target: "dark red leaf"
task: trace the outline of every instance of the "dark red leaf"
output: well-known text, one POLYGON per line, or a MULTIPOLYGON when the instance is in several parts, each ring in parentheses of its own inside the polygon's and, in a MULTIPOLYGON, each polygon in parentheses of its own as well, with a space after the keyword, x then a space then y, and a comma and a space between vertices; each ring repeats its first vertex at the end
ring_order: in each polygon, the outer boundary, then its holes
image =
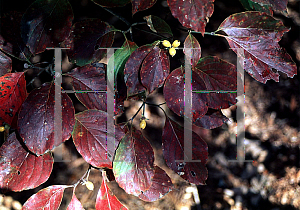
MULTIPOLYGON (((12 62, 10 57, 6 55, 2 52, 0 50, 0 76, 2 76, 6 74, 11 72, 12 68, 12 62)), ((0 49, 8 53, 12 53, 12 46, 11 44, 6 42, 0 34, 0 49)))
POLYGON ((153 15, 148 15, 150 16, 145 16, 144 18, 147 22, 147 24, 152 31, 156 33, 160 33, 167 34, 171 37, 173 36, 170 26, 162 19, 158 17, 153 15))
POLYGON ((138 196, 143 192, 149 189, 152 183, 152 179, 154 175, 154 153, 152 148, 149 142, 143 137, 141 132, 132 128, 132 130, 127 132, 123 139, 121 141, 116 151, 113 163, 113 170, 115 178, 118 183, 127 193, 132 194, 138 196))
POLYGON ((205 27, 208 21, 208 18, 213 14, 214 8, 214 3, 213 5, 214 0, 195 0, 191 1, 175 0, 168 0, 168 4, 172 13, 172 15, 176 18, 178 18, 179 22, 185 27, 190 28, 196 31, 201 32, 203 36, 204 35, 205 29, 205 27))
POLYGON ((12 191, 21 191, 35 188, 36 187, 47 181, 51 173, 53 166, 53 158, 49 153, 38 157, 30 153, 24 149, 16 137, 16 133, 12 133, 3 144, 0 149, 0 188, 4 189, 8 189, 12 191))
POLYGON ((165 171, 160 168, 156 166, 154 167, 155 171, 154 176, 153 178, 151 187, 145 192, 139 195, 139 198, 146 201, 152 202, 157 200, 161 198, 173 189, 173 185, 170 178, 166 173, 165 171))
POLYGON ((37 0, 33 3, 32 3, 23 16, 21 23, 21 31, 23 40, 29 48, 32 53, 35 54, 42 52, 48 47, 56 47, 59 43, 63 41, 68 37, 70 32, 73 19, 73 15, 72 8, 70 4, 67 0, 54 0, 50 1, 46 0, 37 0))
POLYGON ((254 10, 263 12, 267 12, 268 14, 272 15, 272 10, 283 13, 285 15, 287 15, 287 6, 288 0, 275 1, 273 0, 241 0, 241 2, 245 8, 246 5, 246 9, 254 10))
POLYGON ((131 0, 132 4, 132 12, 133 16, 136 12, 140 11, 145 10, 153 6, 156 2, 156 0, 131 0))
POLYGON ((184 129, 174 122, 167 118, 165 125, 162 136, 162 142, 163 154, 167 164, 171 169, 180 175, 186 180, 197 185, 204 184, 208 176, 206 167, 205 166, 207 161, 208 155, 208 149, 207 145, 196 133, 192 132, 192 139, 186 141, 192 141, 192 156, 193 160, 190 160, 190 162, 184 162, 184 157, 188 154, 184 154, 184 129), (200 162, 194 162, 198 160, 200 162))
POLYGON ((129 3, 131 1, 129 0, 91 0, 95 3, 102 6, 107 7, 122 7, 129 3))
POLYGON ((5 76, 0 77, 0 99, 1 103, 0 104, 0 123, 1 127, 4 123, 11 125, 13 119, 16 114, 27 96, 26 85, 25 77, 23 72, 19 72, 21 73, 10 73, 3 75, 5 76))
POLYGON ((194 66, 196 65, 201 57, 201 48, 199 43, 197 39, 190 33, 189 33, 185 40, 184 44, 184 48, 183 52, 189 57, 187 58, 191 57, 191 65, 194 66), (187 51, 186 50, 188 47, 190 50, 190 55, 187 55, 187 51), (194 48, 196 49, 193 49, 194 48))
POLYGON ((150 93, 154 91, 157 88, 162 86, 169 73, 170 69, 170 64, 169 57, 166 52, 166 50, 162 50, 157 46, 155 46, 149 53, 143 61, 140 73, 141 81, 142 83, 147 89, 150 93))
MULTIPOLYGON (((207 113, 202 117, 198 119, 194 122, 194 124, 200 127, 202 127, 206 129, 213 129, 219 127, 225 122, 229 119, 228 118, 222 114, 223 113, 219 110, 214 110, 208 109, 207 113)), ((219 96, 222 97, 222 95, 219 96)))
POLYGON ((139 75, 140 67, 144 59, 155 46, 158 42, 154 42, 153 44, 141 46, 132 53, 129 58, 125 65, 124 74, 124 78, 127 88, 127 92, 128 96, 130 96, 136 94, 145 90, 145 88, 140 82, 140 77, 139 75))
POLYGON ((101 91, 106 91, 107 86, 106 85, 106 78, 105 73, 106 69, 99 67, 95 64, 89 64, 82 67, 75 68, 72 72, 67 75, 73 78, 72 85, 76 91, 82 91, 74 93, 78 99, 89 109, 96 109, 105 111, 107 110, 107 106, 106 93, 100 92, 101 91), (98 92, 86 92, 84 91, 100 91, 98 92))
POLYGON ((111 157, 107 157, 107 150, 109 149, 109 154, 113 156, 113 155, 118 144, 124 134, 118 127, 115 127, 115 135, 114 150, 112 151, 107 146, 107 113, 99 110, 87 110, 76 114, 76 121, 72 135, 75 146, 78 151, 87 162, 92 165, 96 167, 103 167, 112 168, 112 164, 111 157))
MULTIPOLYGON (((215 57, 206 57, 201 59, 192 72, 192 87, 193 91, 199 91, 192 93, 193 122, 196 122, 199 118, 203 117, 209 108, 216 109, 227 108, 231 105, 236 103, 236 93, 201 93, 201 91, 236 91, 237 86, 237 72, 234 65, 215 57)), ((166 80, 164 88, 164 94, 167 106, 179 116, 184 116, 184 69, 182 67, 172 71, 166 80)), ((240 78, 238 82, 241 82, 240 78)))
POLYGON ((96 210, 126 210, 127 208, 121 204, 119 200, 117 199, 115 195, 113 195, 111 191, 107 185, 104 177, 103 177, 101 186, 98 192, 96 200, 96 210))
POLYGON ((290 30, 284 26, 282 22, 265 13, 257 12, 244 12, 232 15, 225 19, 218 29, 223 31, 227 34, 226 38, 230 46, 235 53, 237 53, 239 48, 242 49, 243 55, 239 55, 245 58, 244 69, 254 78, 259 82, 266 83, 267 80, 272 79, 278 82, 279 80, 279 74, 271 69, 275 69, 284 73, 289 77, 293 77, 297 72, 297 68, 291 57, 284 49, 280 47, 278 43, 285 32, 290 30))
POLYGON ((32 152, 38 155, 41 155, 46 153, 70 138, 73 127, 75 123, 75 113, 73 105, 71 100, 65 92, 61 94, 62 102, 61 100, 62 110, 62 114, 61 118, 56 120, 61 120, 62 124, 62 135, 61 139, 54 139, 54 117, 55 95, 55 85, 52 83, 45 83, 40 87, 33 90, 28 96, 22 105, 19 115, 18 120, 18 129, 19 133, 28 149, 32 152))
POLYGON ((84 210, 84 209, 81 203, 77 198, 74 192, 73 191, 73 195, 71 201, 68 206, 67 209, 68 210, 84 210))
POLYGON ((31 210, 35 209, 52 210, 57 210, 60 206, 64 191, 68 186, 66 185, 53 185, 39 191, 39 192, 31 196, 24 204, 22 210, 31 210))
POLYGON ((90 63, 95 62, 100 60, 106 56, 106 49, 99 49, 102 48, 110 48, 112 45, 114 37, 113 27, 104 22, 99 19, 88 19, 83 21, 75 23, 72 29, 72 32, 70 36, 68 41, 65 42, 65 47, 71 48, 67 52, 70 59, 79 66, 83 66, 90 63))

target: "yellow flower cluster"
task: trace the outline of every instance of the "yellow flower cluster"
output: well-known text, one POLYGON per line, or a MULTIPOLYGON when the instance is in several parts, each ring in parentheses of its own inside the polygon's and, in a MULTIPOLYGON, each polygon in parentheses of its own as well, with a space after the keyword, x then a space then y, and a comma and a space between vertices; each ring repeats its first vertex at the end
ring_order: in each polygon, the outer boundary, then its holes
POLYGON ((171 44, 168 40, 164 40, 162 43, 164 47, 170 48, 169 49, 169 54, 173 57, 176 53, 176 51, 175 47, 176 48, 180 45, 180 41, 176 40, 172 43, 172 46, 171 44))

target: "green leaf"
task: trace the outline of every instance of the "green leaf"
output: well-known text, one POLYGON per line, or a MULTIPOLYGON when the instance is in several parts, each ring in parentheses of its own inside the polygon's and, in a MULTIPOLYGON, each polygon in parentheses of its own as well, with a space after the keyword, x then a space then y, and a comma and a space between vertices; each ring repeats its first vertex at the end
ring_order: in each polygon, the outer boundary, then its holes
POLYGON ((240 0, 241 3, 246 10, 252 11, 256 11, 265 12, 270 15, 273 15, 273 11, 281 12, 282 14, 287 15, 287 5, 288 1, 286 0, 279 1, 267 0, 240 0))
MULTIPOLYGON (((126 39, 124 43, 120 49, 116 50, 116 51, 114 54, 114 75, 116 79, 117 77, 117 76, 119 73, 123 75, 125 66, 126 63, 133 51, 135 51, 138 47, 135 43, 130 41, 126 39)), ((108 66, 110 66, 113 60, 111 58, 108 63, 108 66)))
POLYGON ((147 22, 147 24, 152 31, 156 33, 160 33, 169 34, 171 36, 173 36, 170 26, 162 19, 158 17, 153 15, 148 15, 150 16, 145 16, 144 18, 147 22))

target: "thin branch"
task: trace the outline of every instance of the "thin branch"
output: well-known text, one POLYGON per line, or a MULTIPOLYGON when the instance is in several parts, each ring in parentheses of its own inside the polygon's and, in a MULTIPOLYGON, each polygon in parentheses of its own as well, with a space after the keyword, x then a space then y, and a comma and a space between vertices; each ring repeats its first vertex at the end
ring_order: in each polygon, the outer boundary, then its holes
POLYGON ((115 13, 109 9, 100 5, 99 4, 100 7, 116 17, 122 21, 128 26, 131 26, 131 23, 124 18, 119 15, 115 13))

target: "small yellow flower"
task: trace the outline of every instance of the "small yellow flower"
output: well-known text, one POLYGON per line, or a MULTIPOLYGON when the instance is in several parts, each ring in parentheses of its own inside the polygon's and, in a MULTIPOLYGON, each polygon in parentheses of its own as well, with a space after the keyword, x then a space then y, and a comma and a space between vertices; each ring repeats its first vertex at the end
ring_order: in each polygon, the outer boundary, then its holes
POLYGON ((180 41, 176 40, 172 43, 172 47, 176 48, 177 47, 180 45, 180 41))
POLYGON ((85 184, 87 188, 88 189, 92 191, 94 190, 94 185, 91 181, 87 181, 85 184))
POLYGON ((145 129, 146 125, 146 123, 145 119, 142 119, 139 125, 141 129, 145 129))
POLYGON ((162 44, 163 44, 163 46, 168 48, 171 47, 171 43, 167 40, 164 40, 162 44))
POLYGON ((0 128, 0 132, 3 132, 5 129, 2 125, 0 128))
POLYGON ((176 53, 176 49, 172 47, 172 48, 169 49, 169 54, 173 57, 176 53))

